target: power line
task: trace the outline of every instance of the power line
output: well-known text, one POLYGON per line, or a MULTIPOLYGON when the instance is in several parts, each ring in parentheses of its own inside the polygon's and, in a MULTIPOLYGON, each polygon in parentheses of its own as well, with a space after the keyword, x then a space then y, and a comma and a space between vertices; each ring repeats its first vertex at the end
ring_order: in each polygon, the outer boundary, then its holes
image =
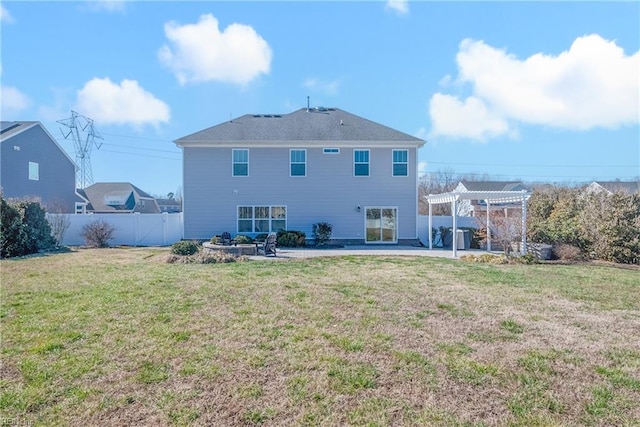
POLYGON ((121 154, 138 156, 143 157, 147 157, 163 159, 180 161, 183 159, 179 158, 161 156, 158 156, 150 154, 137 153, 120 151, 114 150, 103 149, 102 152, 116 153, 121 154))
POLYGON ((600 164, 594 165, 554 165, 522 164, 507 164, 485 163, 475 163, 453 162, 446 162, 442 161, 438 162, 434 161, 427 161, 428 164, 456 165, 473 166, 481 166, 504 167, 538 167, 561 168, 573 167, 577 168, 596 167, 605 167, 628 168, 639 168, 640 170, 640 165, 604 165, 600 164))

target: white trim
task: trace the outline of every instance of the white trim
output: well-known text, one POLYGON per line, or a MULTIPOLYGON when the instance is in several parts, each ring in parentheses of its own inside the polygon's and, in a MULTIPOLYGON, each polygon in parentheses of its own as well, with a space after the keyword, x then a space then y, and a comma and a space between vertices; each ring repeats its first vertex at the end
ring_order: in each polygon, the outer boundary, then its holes
POLYGON ((294 144, 299 144, 304 147, 321 148, 327 147, 327 143, 330 142, 334 148, 394 148, 403 147, 418 148, 422 147, 425 143, 424 141, 406 141, 402 140, 394 141, 379 141, 371 140, 363 141, 359 140, 347 141, 329 141, 325 140, 293 141, 266 141, 262 140, 230 141, 219 141, 201 140, 182 142, 179 140, 172 141, 178 146, 183 147, 200 147, 223 148, 231 148, 239 146, 265 148, 285 147, 289 148, 294 144))
POLYGON ((391 164, 392 168, 391 175, 392 177, 397 178, 395 177, 404 178, 409 177, 409 150, 407 149, 392 149, 392 160, 391 164), (394 159, 394 153, 399 151, 403 151, 406 152, 406 161, 404 162, 395 162, 394 159), (399 165, 403 164, 406 165, 406 174, 404 175, 395 175, 394 171, 394 167, 397 163, 399 165))
POLYGON ((249 170, 250 160, 249 155, 250 157, 249 149, 247 148, 235 148, 233 149, 232 150, 232 177, 249 177, 250 175, 249 170), (246 151, 247 153, 247 163, 246 161, 247 169, 247 174, 245 175, 236 175, 235 172, 235 164, 245 164, 240 162, 235 162, 234 155, 236 151, 246 151))
POLYGON ((28 179, 34 181, 39 181, 39 163, 29 161, 28 164, 28 179))
MULTIPOLYGON (((522 211, 522 234, 521 238, 522 248, 522 254, 525 254, 527 250, 526 231, 526 219, 527 213, 526 204, 532 193, 525 190, 519 191, 457 191, 446 193, 425 196, 429 204, 429 223, 431 223, 431 204, 436 204, 451 203, 453 222, 453 236, 452 240, 453 258, 457 257, 457 208, 459 200, 484 200, 489 208, 492 203, 521 203, 522 211)), ((431 230, 429 230, 429 247, 432 248, 432 239, 431 230)), ((489 231, 489 211, 487 211, 487 228, 489 231)), ((488 250, 490 250, 491 241, 489 235, 488 246, 488 250)))
MULTIPOLYGON (((359 178, 362 177, 370 177, 371 175, 371 154, 370 149, 366 149, 354 148, 353 151, 352 161, 353 169, 352 168, 353 177, 359 178), (355 156, 356 158, 356 152, 367 152, 368 154, 366 163, 368 167, 368 171, 367 175, 356 175, 356 161, 355 156)), ((366 164, 363 162, 358 162, 357 164, 366 164)))
POLYGON ((305 149, 290 149, 289 152, 289 176, 294 178, 301 177, 306 177, 307 175, 307 150, 305 149), (291 158, 292 152, 294 151, 300 151, 304 152, 304 163, 299 162, 294 163, 291 158), (299 165, 299 164, 303 164, 304 166, 304 174, 302 175, 293 175, 291 172, 292 167, 294 164, 299 165))
MULTIPOLYGON (((398 244, 399 216, 399 210, 398 206, 383 206, 373 205, 371 206, 364 206, 363 212, 364 216, 364 238, 365 244, 370 244, 374 245, 379 244, 398 244), (394 241, 386 241, 382 240, 376 241, 367 241, 367 209, 377 209, 381 210, 388 209, 393 209, 395 212, 395 220, 394 241)), ((381 221, 382 219, 382 213, 381 215, 381 221)))
POLYGON ((287 230, 288 216, 288 206, 284 204, 257 204, 253 205, 247 204, 238 204, 236 207, 236 234, 256 234, 274 232, 278 230, 273 230, 272 223, 274 221, 280 221, 284 220, 284 230, 287 230), (268 208, 268 218, 258 218, 258 220, 269 220, 269 231, 255 231, 256 212, 256 208, 268 208), (251 218, 239 218, 239 208, 244 207, 252 208, 252 214, 251 218), (284 219, 272 218, 272 208, 284 208, 285 214, 284 219), (251 220, 251 231, 240 231, 238 225, 239 220, 247 221, 251 220))
POLYGON ((17 121, 17 123, 20 123, 22 128, 14 133, 9 134, 2 138, 0 140, 3 143, 20 134, 36 126, 39 126, 57 147, 74 166, 74 172, 77 171, 78 167, 74 160, 70 156, 60 145, 48 130, 39 121, 35 122, 23 122, 17 121))

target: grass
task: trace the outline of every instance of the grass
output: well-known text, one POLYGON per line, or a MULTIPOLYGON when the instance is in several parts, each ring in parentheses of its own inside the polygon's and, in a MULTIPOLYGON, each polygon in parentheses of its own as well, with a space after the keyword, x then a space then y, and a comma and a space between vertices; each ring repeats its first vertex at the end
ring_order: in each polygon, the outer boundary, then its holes
POLYGON ((1 261, 2 297, 0 316, 2 327, 0 393, 0 425, 173 426, 206 425, 352 425, 356 426, 421 425, 469 426, 640 425, 640 287, 638 271, 603 265, 490 265, 431 258, 354 256, 282 261, 257 261, 209 265, 163 263, 166 249, 133 248, 127 249, 81 250, 47 256, 1 261))

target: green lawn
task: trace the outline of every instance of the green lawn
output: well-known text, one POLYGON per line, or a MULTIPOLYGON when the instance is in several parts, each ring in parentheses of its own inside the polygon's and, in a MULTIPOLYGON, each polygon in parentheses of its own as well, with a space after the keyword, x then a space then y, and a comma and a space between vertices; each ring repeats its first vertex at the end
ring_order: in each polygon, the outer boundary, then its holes
POLYGON ((0 262, 2 291, 2 357, 0 387, 0 425, 84 426, 241 425, 377 426, 574 425, 611 426, 640 425, 640 271, 599 265, 492 265, 433 258, 353 256, 280 261, 271 260, 202 265, 165 263, 166 248, 86 250, 0 262))

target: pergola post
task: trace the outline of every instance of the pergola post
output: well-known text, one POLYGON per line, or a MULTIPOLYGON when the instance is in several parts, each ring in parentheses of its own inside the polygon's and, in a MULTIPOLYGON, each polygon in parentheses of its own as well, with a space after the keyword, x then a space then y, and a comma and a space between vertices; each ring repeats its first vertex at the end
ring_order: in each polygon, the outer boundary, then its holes
POLYGON ((453 258, 457 258, 457 198, 456 198, 451 202, 452 204, 452 213, 453 231, 452 242, 453 258))
POLYGON ((527 199, 523 197, 522 202, 522 255, 525 255, 527 252, 527 242, 526 233, 527 225, 526 227, 527 221, 527 199))
POLYGON ((433 243, 432 222, 432 205, 430 201, 428 202, 429 208, 428 227, 428 231, 429 249, 432 250, 433 248, 433 243))
POLYGON ((489 200, 485 200, 487 205, 487 251, 491 253, 491 233, 490 228, 491 224, 490 217, 490 212, 491 204, 489 200))

